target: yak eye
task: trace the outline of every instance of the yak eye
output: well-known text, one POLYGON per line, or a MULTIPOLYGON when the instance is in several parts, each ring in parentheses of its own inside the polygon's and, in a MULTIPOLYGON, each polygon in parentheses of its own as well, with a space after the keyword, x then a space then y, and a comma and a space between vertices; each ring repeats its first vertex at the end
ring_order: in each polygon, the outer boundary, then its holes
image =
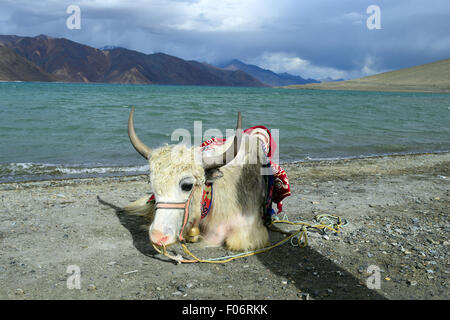
POLYGON ((181 189, 184 191, 191 191, 191 190, 193 186, 193 184, 191 183, 182 183, 181 185, 181 189))

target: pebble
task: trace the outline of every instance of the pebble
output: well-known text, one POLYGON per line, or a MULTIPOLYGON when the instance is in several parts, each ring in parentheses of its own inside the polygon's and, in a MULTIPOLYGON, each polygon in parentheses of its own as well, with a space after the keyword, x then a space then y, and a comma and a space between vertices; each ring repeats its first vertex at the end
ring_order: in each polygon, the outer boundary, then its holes
POLYGON ((25 293, 23 289, 19 288, 15 290, 15 295, 23 295, 25 293))
POLYGON ((186 284, 186 288, 190 289, 191 288, 195 285, 194 284, 189 282, 186 284))
POLYGON ((178 291, 174 292, 171 294, 174 295, 178 296, 184 294, 182 292, 178 291))
POLYGON ((309 293, 301 293, 301 300, 310 300, 310 296, 309 293))
POLYGON ((122 274, 126 275, 134 273, 137 273, 139 271, 137 270, 132 270, 134 271, 129 271, 122 274))
POLYGON ((401 250, 403 253, 407 255, 412 253, 412 252, 407 250, 402 247, 401 250))
POLYGON ((407 280, 407 284, 411 286, 416 286, 417 285, 417 281, 413 280, 407 280))
POLYGON ((90 284, 89 286, 88 284, 87 290, 89 291, 93 291, 97 289, 97 288, 94 284, 90 284))

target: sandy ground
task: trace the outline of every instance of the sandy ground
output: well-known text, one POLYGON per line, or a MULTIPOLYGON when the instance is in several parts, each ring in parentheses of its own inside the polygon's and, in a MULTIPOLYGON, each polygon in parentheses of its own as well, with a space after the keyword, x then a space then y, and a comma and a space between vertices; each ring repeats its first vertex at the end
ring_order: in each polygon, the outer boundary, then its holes
MULTIPOLYGON (((0 184, 1 209, 0 214, 0 299, 449 299, 449 207, 450 153, 384 157, 352 160, 310 162, 284 165, 290 179, 293 195, 284 201, 284 209, 290 220, 312 221, 317 213, 335 213, 348 221, 341 234, 322 235, 309 232, 309 246, 303 249, 286 244, 269 252, 223 264, 175 264, 155 252, 149 242, 142 218, 126 216, 114 208, 124 206, 148 192, 149 186, 146 176, 86 179, 0 184), (70 268, 79 268, 80 288, 69 289, 77 275, 70 268)), ((228 253, 223 248, 201 248, 199 243, 188 247, 202 258, 217 257, 228 253)), ((282 238, 279 233, 271 233, 273 242, 282 238)), ((181 253, 178 245, 170 249, 181 253)))

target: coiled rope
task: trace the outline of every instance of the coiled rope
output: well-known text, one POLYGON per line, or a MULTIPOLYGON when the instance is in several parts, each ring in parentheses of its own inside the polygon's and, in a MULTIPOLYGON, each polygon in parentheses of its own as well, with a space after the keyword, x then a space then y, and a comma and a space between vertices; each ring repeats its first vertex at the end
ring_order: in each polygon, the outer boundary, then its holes
POLYGON ((287 235, 284 239, 274 244, 264 248, 245 252, 233 255, 219 257, 217 258, 201 259, 194 255, 187 247, 185 242, 181 242, 181 245, 185 253, 194 259, 186 259, 179 255, 174 256, 167 252, 166 248, 163 244, 162 250, 153 244, 153 247, 161 254, 179 263, 195 263, 199 262, 204 263, 226 263, 236 259, 247 257, 266 252, 280 246, 290 240, 293 246, 304 248, 308 246, 308 231, 317 231, 323 234, 326 234, 326 230, 337 233, 340 233, 342 227, 347 224, 346 220, 343 221, 340 216, 329 214, 321 214, 315 216, 316 224, 312 224, 301 221, 290 221, 285 214, 283 219, 279 219, 274 220, 267 226, 269 230, 281 233, 287 235), (286 224, 298 226, 302 226, 300 229, 291 231, 285 231, 275 227, 275 224, 286 224), (297 244, 293 243, 296 239, 297 244))

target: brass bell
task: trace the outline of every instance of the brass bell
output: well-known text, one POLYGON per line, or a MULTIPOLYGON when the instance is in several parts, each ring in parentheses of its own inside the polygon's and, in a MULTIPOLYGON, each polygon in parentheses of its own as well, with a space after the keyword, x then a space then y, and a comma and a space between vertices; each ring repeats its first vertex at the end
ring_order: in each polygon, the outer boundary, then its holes
POLYGON ((197 236, 200 234, 200 231, 198 227, 196 226, 193 227, 188 231, 188 235, 192 237, 197 236))
POLYGON ((187 237, 189 242, 197 242, 199 239, 200 231, 198 227, 197 226, 193 226, 188 232, 188 237, 187 237))

